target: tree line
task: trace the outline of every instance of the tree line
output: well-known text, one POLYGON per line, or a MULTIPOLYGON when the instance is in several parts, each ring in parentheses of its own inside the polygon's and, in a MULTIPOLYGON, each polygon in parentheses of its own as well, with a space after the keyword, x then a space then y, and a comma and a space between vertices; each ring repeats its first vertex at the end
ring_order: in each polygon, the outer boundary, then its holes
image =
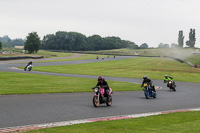
POLYGON ((17 46, 24 46, 25 40, 20 38, 13 39, 9 38, 6 34, 6 36, 0 37, 0 40, 2 47, 9 48, 11 48, 17 46))
MULTIPOLYGON (((44 36, 42 40, 40 40, 40 39, 36 32, 29 33, 25 40, 20 38, 16 39, 11 39, 7 36, 0 37, 0 49, 3 47, 8 47, 8 48, 16 46, 24 46, 24 49, 28 51, 28 53, 37 53, 38 49, 51 50, 58 50, 77 51, 89 51, 108 50, 112 49, 129 48, 137 49, 140 48, 149 48, 148 44, 147 43, 143 43, 140 47, 133 42, 125 40, 122 40, 118 37, 113 37, 115 36, 109 37, 102 37, 98 35, 94 35, 87 37, 84 35, 80 33, 76 32, 71 32, 59 31, 54 34, 49 34, 44 36)), ((190 29, 189 38, 189 40, 185 42, 187 46, 192 48, 195 47, 195 43, 196 39, 195 34, 195 29, 190 29)), ((183 31, 179 31, 178 38, 178 44, 173 43, 170 47, 183 47, 184 43, 184 40, 183 31)), ((158 48, 169 48, 168 44, 159 43, 158 48)))
POLYGON ((54 34, 49 34, 43 37, 43 39, 41 45, 41 49, 48 50, 59 50, 78 51, 89 51, 106 50, 124 48, 138 48, 138 47, 135 43, 130 41, 122 40, 118 37, 102 37, 98 35, 94 35, 87 37, 84 35, 80 33, 76 32, 69 32, 59 31, 54 34))

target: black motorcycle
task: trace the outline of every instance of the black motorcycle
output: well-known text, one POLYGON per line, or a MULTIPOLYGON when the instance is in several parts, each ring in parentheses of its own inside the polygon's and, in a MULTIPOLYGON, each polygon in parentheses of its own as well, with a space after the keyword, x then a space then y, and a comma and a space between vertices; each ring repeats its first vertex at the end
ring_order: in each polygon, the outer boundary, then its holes
POLYGON ((175 90, 176 86, 176 85, 174 81, 173 80, 169 80, 168 82, 168 86, 170 89, 171 90, 176 91, 176 88, 175 90))

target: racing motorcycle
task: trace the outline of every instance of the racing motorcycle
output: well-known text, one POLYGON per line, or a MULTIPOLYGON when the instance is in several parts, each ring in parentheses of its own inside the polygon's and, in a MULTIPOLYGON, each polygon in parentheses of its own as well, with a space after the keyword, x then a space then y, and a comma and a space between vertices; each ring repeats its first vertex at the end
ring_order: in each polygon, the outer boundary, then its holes
POLYGON ((112 102, 112 98, 111 93, 112 95, 112 90, 110 87, 109 90, 106 90, 110 92, 107 92, 108 96, 106 97, 104 97, 105 91, 105 89, 103 88, 101 88, 97 86, 95 87, 92 88, 95 93, 94 97, 93 98, 93 104, 95 107, 99 107, 100 104, 106 104, 107 106, 111 106, 112 102))
POLYGON ((29 64, 31 65, 26 66, 24 69, 24 71, 31 71, 31 70, 33 66, 34 65, 29 64))
POLYGON ((154 92, 151 88, 150 84, 144 83, 144 93, 146 98, 149 99, 151 97, 156 98, 157 95, 156 92, 154 92))
POLYGON ((175 87, 176 89, 176 85, 174 81, 173 80, 169 80, 168 82, 169 86, 167 86, 171 89, 170 90, 176 91, 175 87))

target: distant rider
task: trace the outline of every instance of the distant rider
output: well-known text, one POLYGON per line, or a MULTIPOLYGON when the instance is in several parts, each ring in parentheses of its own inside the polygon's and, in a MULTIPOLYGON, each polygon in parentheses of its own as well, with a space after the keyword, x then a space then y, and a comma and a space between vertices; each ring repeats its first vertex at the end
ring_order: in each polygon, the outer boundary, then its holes
POLYGON ((29 65, 32 65, 32 61, 31 61, 29 62, 28 63, 25 67, 24 70, 25 72, 27 68, 29 65))
POLYGON ((99 57, 97 55, 96 59, 98 60, 99 57))
POLYGON ((166 74, 165 73, 164 79, 164 83, 167 83, 167 87, 169 87, 169 81, 173 79, 173 77, 171 77, 166 74))
POLYGON ((105 89, 105 92, 104 96, 107 97, 109 93, 109 87, 106 81, 104 80, 106 79, 101 76, 98 77, 98 82, 96 86, 99 86, 105 89))
POLYGON ((154 92, 156 92, 154 85, 152 85, 152 83, 151 79, 149 79, 145 74, 143 77, 143 81, 141 87, 145 86, 144 85, 144 83, 145 83, 149 84, 154 92))

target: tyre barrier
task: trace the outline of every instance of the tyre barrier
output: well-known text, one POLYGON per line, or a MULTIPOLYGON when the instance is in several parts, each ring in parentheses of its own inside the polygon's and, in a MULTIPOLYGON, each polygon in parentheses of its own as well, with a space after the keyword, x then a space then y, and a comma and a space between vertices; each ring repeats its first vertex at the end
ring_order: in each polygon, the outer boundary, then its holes
POLYGON ((0 57, 0 61, 5 60, 3 61, 8 60, 12 60, 25 59, 40 59, 45 57, 43 56, 15 56, 13 57, 0 57))
POLYGON ((181 63, 184 63, 184 61, 180 59, 168 56, 162 56, 165 58, 170 58, 175 60, 181 63))
POLYGON ((195 64, 194 67, 196 68, 200 68, 200 65, 199 64, 195 64))

